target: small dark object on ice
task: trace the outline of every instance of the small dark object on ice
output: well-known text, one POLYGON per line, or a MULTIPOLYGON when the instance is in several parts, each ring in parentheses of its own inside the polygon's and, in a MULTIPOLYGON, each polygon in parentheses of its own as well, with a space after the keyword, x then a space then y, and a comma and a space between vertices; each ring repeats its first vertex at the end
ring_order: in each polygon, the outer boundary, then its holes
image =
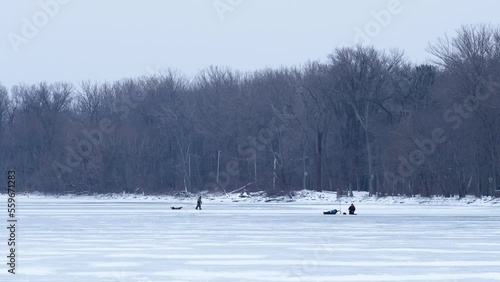
POLYGON ((322 213, 326 215, 332 214, 333 215, 337 214, 338 210, 335 209, 333 210, 328 211, 322 213))
POLYGON ((171 207, 172 210, 179 210, 183 208, 184 207, 171 207))

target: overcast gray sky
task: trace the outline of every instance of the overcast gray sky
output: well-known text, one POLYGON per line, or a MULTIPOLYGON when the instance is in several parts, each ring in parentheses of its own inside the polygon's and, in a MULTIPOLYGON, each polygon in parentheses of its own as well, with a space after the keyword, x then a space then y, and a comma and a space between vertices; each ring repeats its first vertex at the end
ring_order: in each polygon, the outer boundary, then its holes
POLYGON ((175 68, 188 75, 194 75, 201 69, 211 65, 227 66, 243 71, 283 65, 297 65, 310 60, 325 60, 327 54, 342 45, 364 41, 380 48, 398 48, 404 50, 408 58, 415 62, 424 62, 431 57, 425 51, 428 44, 447 33, 451 35, 461 24, 473 24, 483 22, 499 24, 500 1, 494 0, 312 0, 68 0, 0 0, 0 83, 8 87, 21 83, 67 81, 78 84, 81 80, 111 81, 127 77, 141 76, 157 70, 175 68))

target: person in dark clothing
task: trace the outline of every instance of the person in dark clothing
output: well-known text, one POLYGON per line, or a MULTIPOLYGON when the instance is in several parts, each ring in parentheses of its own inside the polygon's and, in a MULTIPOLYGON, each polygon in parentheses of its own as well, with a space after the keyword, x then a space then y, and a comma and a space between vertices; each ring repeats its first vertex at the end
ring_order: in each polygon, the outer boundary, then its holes
POLYGON ((356 209, 354 205, 355 204, 351 204, 348 210, 349 210, 349 214, 352 214, 350 215, 354 214, 354 213, 356 209))
POLYGON ((202 203, 201 196, 199 196, 197 202, 196 210, 200 209, 201 210, 202 210, 201 205, 202 203))

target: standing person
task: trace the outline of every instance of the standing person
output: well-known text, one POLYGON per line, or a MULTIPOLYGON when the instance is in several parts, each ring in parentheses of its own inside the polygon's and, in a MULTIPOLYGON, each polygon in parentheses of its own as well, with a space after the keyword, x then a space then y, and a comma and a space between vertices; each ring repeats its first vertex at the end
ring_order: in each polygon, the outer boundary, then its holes
POLYGON ((352 203, 348 209, 349 210, 349 214, 352 215, 353 215, 356 209, 353 203, 352 203))
POLYGON ((201 205, 202 203, 201 194, 198 198, 197 203, 196 210, 200 209, 201 210, 202 210, 201 205))

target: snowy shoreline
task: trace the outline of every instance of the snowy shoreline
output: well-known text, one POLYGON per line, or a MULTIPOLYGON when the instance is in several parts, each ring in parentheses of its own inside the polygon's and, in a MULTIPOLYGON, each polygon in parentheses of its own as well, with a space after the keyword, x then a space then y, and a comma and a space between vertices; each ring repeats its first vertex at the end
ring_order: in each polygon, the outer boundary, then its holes
POLYGON ((435 205, 420 204, 414 197, 404 203, 384 204, 389 199, 365 199, 356 192, 355 198, 365 202, 357 204, 357 216, 332 215, 324 216, 323 211, 334 208, 346 209, 348 205, 335 202, 335 195, 307 191, 294 202, 266 202, 266 198, 240 198, 236 195, 203 199, 203 211, 195 210, 196 198, 179 200, 171 197, 141 197, 122 195, 101 198, 77 196, 54 197, 39 195, 27 195, 18 197, 19 213, 19 275, 23 281, 53 282, 124 281, 130 282, 197 281, 230 282, 237 281, 325 281, 471 281, 499 281, 500 256, 500 205, 473 203, 469 204, 465 201, 434 201, 435 205), (182 210, 169 209, 178 203, 182 210))
MULTIPOLYGON (((440 196, 426 197, 417 196, 413 197, 401 196, 370 197, 367 192, 354 192, 353 197, 343 197, 338 200, 335 192, 322 192, 303 190, 294 192, 292 197, 288 196, 271 197, 267 196, 262 192, 243 194, 237 193, 233 194, 215 195, 208 193, 202 193, 205 202, 232 203, 269 203, 322 204, 345 204, 356 203, 390 205, 440 205, 451 206, 455 205, 460 206, 468 205, 477 206, 500 206, 500 198, 488 197, 477 198, 471 195, 461 198, 457 196, 453 197, 444 197, 440 196)), ((91 200, 114 201, 136 201, 140 202, 155 201, 161 201, 185 203, 190 203, 196 200, 197 194, 193 194, 180 196, 164 195, 148 195, 123 193, 84 195, 69 194, 61 195, 54 195, 39 193, 21 193, 15 196, 19 199, 26 199, 51 200, 55 199, 62 200, 91 200)), ((5 194, 0 194, 1 199, 8 196, 5 194)))

